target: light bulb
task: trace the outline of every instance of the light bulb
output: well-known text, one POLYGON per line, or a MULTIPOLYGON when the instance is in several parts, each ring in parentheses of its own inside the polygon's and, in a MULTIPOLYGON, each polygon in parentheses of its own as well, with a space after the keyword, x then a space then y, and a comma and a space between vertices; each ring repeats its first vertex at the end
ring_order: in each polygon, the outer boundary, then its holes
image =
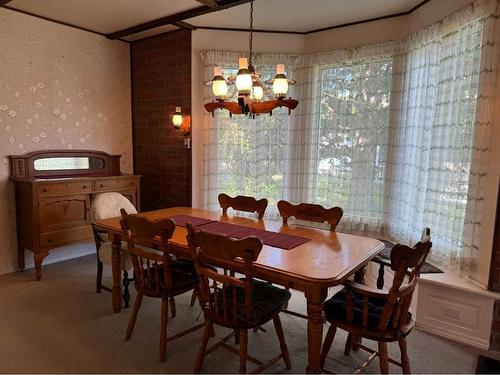
POLYGON ((251 95, 252 83, 253 83, 252 78, 250 72, 248 68, 248 62, 247 58, 239 58, 239 70, 236 77, 236 86, 238 90, 239 95, 251 95))
POLYGON ((183 119, 181 112, 181 108, 180 107, 176 107, 176 110, 174 114, 173 113, 172 121, 175 129, 178 130, 179 130, 181 125, 182 125, 183 119))
POLYGON ((274 77, 273 84, 273 91, 275 95, 275 97, 279 98, 283 98, 286 97, 289 85, 288 84, 288 80, 284 73, 285 72, 285 68, 284 64, 278 64, 277 67, 276 76, 274 77))
POLYGON ((225 100, 227 96, 228 91, 228 87, 226 81, 222 75, 222 71, 220 67, 214 67, 214 76, 212 80, 212 89, 213 93, 218 100, 225 100))

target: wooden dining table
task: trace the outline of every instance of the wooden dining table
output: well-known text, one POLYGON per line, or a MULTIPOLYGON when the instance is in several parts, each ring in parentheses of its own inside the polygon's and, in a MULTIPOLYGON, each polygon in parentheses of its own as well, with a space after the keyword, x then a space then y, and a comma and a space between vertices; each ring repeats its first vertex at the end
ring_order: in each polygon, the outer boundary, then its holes
MULTIPOLYGON (((304 292, 307 303, 307 318, 308 362, 307 373, 320 373, 320 355, 323 331, 323 303, 327 296, 328 288, 338 285, 353 275, 359 280, 363 275, 366 264, 384 248, 383 243, 375 239, 292 224, 284 224, 280 221, 259 220, 248 217, 233 216, 205 210, 187 207, 175 207, 140 213, 140 215, 154 221, 180 215, 184 215, 239 225, 252 228, 303 237, 310 240, 291 249, 285 249, 264 245, 254 266, 254 277, 304 292)), ((122 303, 121 278, 121 263, 120 259, 122 234, 119 217, 97 221, 96 229, 107 231, 112 239, 112 272, 113 276, 112 303, 114 312, 120 312, 122 303)), ((185 227, 177 226, 170 241, 172 254, 188 258, 192 257, 186 238, 187 231, 185 227)))

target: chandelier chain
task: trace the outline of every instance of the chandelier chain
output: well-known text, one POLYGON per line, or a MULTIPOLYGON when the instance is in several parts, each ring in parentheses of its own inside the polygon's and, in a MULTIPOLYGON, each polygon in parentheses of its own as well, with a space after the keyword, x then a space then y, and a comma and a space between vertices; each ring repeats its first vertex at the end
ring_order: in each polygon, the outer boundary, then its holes
POLYGON ((250 14, 249 19, 250 25, 249 44, 249 65, 252 65, 253 47, 253 4, 254 0, 251 0, 250 5, 250 14))

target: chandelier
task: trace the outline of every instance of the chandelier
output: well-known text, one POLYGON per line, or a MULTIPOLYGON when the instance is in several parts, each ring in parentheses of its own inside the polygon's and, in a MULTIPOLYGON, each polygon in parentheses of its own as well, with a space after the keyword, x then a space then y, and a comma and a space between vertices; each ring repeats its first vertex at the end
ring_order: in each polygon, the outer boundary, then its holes
POLYGON ((212 86, 212 91, 215 97, 215 100, 205 104, 205 109, 213 115, 216 109, 225 109, 229 111, 230 117, 234 114, 243 114, 255 118, 256 115, 269 113, 271 116, 273 110, 280 107, 287 107, 289 113, 298 106, 298 101, 291 98, 286 98, 289 86, 293 85, 297 82, 287 78, 285 74, 285 64, 277 64, 276 74, 273 79, 267 80, 264 85, 261 80, 261 76, 256 71, 252 63, 253 53, 253 0, 250 3, 250 15, 249 20, 250 26, 248 59, 245 57, 239 58, 239 69, 236 75, 226 78, 222 75, 222 70, 219 66, 214 67, 214 77, 209 81, 205 82, 205 86, 212 86), (236 86, 228 96, 229 86, 236 86), (237 96, 237 101, 231 100, 237 96))

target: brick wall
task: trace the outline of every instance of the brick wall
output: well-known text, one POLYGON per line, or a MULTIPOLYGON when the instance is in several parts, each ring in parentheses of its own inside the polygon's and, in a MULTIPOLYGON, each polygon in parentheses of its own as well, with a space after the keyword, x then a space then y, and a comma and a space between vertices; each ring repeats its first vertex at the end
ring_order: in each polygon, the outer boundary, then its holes
POLYGON ((186 29, 163 34, 131 43, 132 104, 133 132, 134 173, 142 175, 141 192, 142 211, 175 206, 191 206, 191 150, 185 148, 182 136, 173 129, 171 118, 176 106, 180 106, 184 114, 190 114, 191 98, 191 32, 186 29))
MULTIPOLYGON (((494 237, 492 258, 490 267, 489 284, 488 288, 493 291, 500 292, 500 188, 497 201, 497 205, 494 237)), ((494 350, 500 351, 500 301, 497 300, 494 307, 493 318, 490 337, 490 348, 494 350)))

